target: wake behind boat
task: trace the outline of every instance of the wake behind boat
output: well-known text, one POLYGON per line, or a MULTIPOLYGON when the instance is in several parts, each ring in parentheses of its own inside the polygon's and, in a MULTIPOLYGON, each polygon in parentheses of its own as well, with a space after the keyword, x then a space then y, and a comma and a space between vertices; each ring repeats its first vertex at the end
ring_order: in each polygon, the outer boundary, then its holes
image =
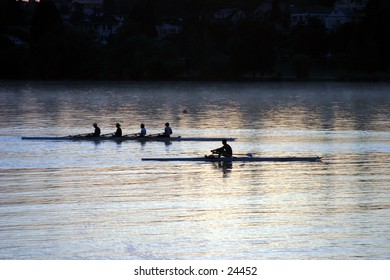
POLYGON ((207 137, 184 137, 178 136, 174 137, 170 137, 152 136, 154 135, 141 137, 139 136, 132 136, 113 137, 112 135, 108 136, 104 135, 97 137, 92 137, 73 135, 69 136, 52 137, 50 136, 34 136, 22 137, 22 140, 38 140, 71 141, 126 141, 130 140, 143 142, 144 141, 158 141, 162 142, 179 141, 221 141, 224 139, 231 141, 235 141, 236 138, 229 138, 207 137))
POLYGON ((211 156, 197 157, 192 157, 170 158, 142 158, 143 161, 191 161, 214 162, 320 162, 322 158, 317 156, 307 157, 253 157, 249 156, 243 157, 221 157, 210 155, 211 156))

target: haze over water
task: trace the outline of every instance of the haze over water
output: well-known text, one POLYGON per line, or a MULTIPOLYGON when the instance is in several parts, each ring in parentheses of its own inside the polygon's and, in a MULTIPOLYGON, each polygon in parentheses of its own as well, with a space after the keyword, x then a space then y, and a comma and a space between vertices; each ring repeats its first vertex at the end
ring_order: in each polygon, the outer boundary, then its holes
POLYGON ((390 255, 390 144, 390 85, 382 83, 138 83, 0 82, 0 259, 388 259, 390 255), (93 122, 98 122, 103 134, 115 131, 115 123, 121 122, 124 133, 138 133, 140 122, 145 123, 149 133, 162 132, 165 122, 170 122, 176 136, 235 137, 236 141, 230 143, 236 154, 252 153, 256 156, 323 156, 323 163, 276 163, 270 162, 244 163, 234 162, 232 166, 195 162, 142 162, 143 157, 173 157, 202 156, 222 144, 218 142, 173 142, 169 144, 158 142, 139 143, 135 141, 117 142, 22 141, 20 136, 62 136, 93 131, 93 122))

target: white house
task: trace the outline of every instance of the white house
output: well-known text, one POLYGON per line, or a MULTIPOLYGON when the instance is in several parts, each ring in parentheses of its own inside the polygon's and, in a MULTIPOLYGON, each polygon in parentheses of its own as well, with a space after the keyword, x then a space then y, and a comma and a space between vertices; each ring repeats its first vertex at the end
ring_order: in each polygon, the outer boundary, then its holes
POLYGON ((121 17, 118 21, 118 18, 114 16, 108 15, 104 15, 100 16, 90 17, 90 23, 92 27, 92 29, 95 33, 97 42, 101 43, 102 44, 106 44, 107 42, 108 37, 117 32, 119 28, 123 25, 124 22, 121 17))
POLYGON ((368 2, 368 0, 338 0, 335 4, 335 9, 343 9, 348 8, 346 9, 362 10, 365 8, 368 2))
POLYGON ((347 23, 355 21, 354 20, 354 14, 352 10, 350 9, 335 9, 326 17, 325 21, 325 25, 326 29, 331 30, 335 30, 341 26, 347 23))
POLYGON ((290 23, 291 27, 295 27, 300 24, 305 25, 307 24, 309 17, 309 13, 307 9, 292 8, 291 13, 291 21, 290 23))

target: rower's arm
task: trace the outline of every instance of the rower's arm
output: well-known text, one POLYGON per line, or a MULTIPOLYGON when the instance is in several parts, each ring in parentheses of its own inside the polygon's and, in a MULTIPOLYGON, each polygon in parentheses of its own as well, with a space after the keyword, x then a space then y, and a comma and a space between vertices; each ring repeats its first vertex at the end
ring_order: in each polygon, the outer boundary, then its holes
POLYGON ((213 153, 221 153, 224 149, 224 147, 220 147, 222 148, 218 148, 210 151, 213 153))

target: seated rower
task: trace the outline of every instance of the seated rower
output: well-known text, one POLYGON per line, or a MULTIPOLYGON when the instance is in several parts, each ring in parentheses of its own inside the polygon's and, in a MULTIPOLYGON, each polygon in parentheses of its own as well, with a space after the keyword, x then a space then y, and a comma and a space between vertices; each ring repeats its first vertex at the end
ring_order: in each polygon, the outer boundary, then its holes
POLYGON ((141 137, 145 137, 147 133, 145 126, 142 122, 140 126, 141 130, 139 136, 141 137))
POLYGON ((87 137, 100 137, 101 131, 96 122, 95 124, 94 122, 93 127, 95 128, 94 132, 87 135, 87 137))
POLYGON ((121 126, 118 122, 116 125, 116 129, 117 128, 115 133, 113 133, 113 137, 122 137, 122 131, 121 126))
POLYGON ((233 156, 233 152, 231 146, 227 144, 227 143, 226 139, 223 139, 222 142, 223 146, 217 149, 212 150, 210 151, 214 154, 218 154, 218 157, 223 156, 229 158, 233 156))
POLYGON ((172 133, 173 133, 169 123, 167 123, 169 122, 165 123, 164 133, 159 135, 159 137, 170 137, 172 133))

